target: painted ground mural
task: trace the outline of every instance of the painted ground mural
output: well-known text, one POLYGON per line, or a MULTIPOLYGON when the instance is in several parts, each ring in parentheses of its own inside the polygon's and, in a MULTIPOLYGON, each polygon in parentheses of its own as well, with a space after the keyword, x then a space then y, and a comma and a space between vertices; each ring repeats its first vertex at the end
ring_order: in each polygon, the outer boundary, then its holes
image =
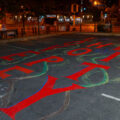
MULTIPOLYGON (((119 83, 120 79, 119 68, 120 70, 119 64, 120 46, 111 40, 111 41, 97 37, 84 37, 80 39, 70 39, 59 42, 53 40, 53 42, 49 42, 46 40, 42 46, 42 42, 36 41, 32 41, 28 43, 27 42, 23 43, 16 43, 1 45, 1 49, 0 64, 0 83, 1 81, 0 88, 0 109, 1 119, 4 120, 10 119, 15 120, 24 120, 31 119, 26 116, 23 118, 18 117, 17 114, 29 108, 28 114, 33 114, 29 111, 35 112, 39 116, 37 120, 43 120, 52 119, 52 117, 61 113, 66 110, 69 106, 70 102, 71 93, 73 90, 82 91, 96 87, 100 87, 100 86, 115 82, 119 83), (46 104, 44 100, 48 102, 46 99, 55 95, 60 95, 59 97, 54 99, 60 99, 61 103, 59 103, 58 108, 54 110, 52 109, 54 105, 51 105, 51 109, 47 112, 41 115, 39 112, 43 109, 39 110, 41 106, 34 108, 34 104, 41 102, 41 104, 46 104), (6 46, 8 50, 3 56, 4 50, 6 46)), ((53 98, 53 103, 55 102, 53 98)), ((46 107, 45 109, 50 109, 46 107)), ((36 119, 37 118, 31 118, 32 119, 36 119)))

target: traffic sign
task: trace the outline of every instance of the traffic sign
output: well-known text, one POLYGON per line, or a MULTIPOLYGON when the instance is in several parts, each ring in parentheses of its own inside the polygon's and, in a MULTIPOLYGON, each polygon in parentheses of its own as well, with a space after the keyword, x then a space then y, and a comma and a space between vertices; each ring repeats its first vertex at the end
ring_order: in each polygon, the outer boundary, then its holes
POLYGON ((71 12, 74 13, 80 12, 79 11, 79 5, 77 4, 72 4, 71 7, 71 12))

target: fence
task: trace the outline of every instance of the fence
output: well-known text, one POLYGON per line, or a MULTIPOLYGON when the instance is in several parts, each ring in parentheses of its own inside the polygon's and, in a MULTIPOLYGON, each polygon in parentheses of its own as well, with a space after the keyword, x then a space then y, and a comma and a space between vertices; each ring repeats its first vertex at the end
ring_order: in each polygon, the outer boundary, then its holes
POLYGON ((120 33, 120 25, 113 25, 112 28, 112 32, 115 33, 120 33))
POLYGON ((97 25, 98 24, 81 24, 78 26, 70 26, 70 31, 84 32, 97 32, 97 27, 96 29, 97 25))
POLYGON ((82 32, 107 32, 120 33, 120 25, 116 25, 104 24, 81 24, 76 26, 68 25, 63 24, 55 26, 39 26, 39 30, 38 31, 38 26, 36 25, 25 25, 25 26, 24 30, 22 24, 18 24, 20 25, 7 25, 7 30, 5 31, 0 31, 0 35, 1 39, 4 39, 13 37, 17 37, 32 36, 40 34, 38 33, 42 34, 46 34, 58 32, 64 32, 68 31, 73 32, 71 31, 82 32))

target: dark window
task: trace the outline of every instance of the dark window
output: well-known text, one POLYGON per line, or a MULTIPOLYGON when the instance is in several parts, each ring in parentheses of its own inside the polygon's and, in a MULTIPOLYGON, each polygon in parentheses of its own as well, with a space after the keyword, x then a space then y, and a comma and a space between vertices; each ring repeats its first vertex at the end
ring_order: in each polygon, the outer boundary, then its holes
POLYGON ((57 22, 57 18, 45 18, 45 23, 48 24, 53 25, 56 20, 57 22))

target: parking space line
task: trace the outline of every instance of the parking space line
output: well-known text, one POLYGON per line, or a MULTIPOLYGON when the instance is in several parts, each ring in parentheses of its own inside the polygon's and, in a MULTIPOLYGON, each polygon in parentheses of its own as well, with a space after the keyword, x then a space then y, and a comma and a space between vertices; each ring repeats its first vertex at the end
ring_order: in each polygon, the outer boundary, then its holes
POLYGON ((107 98, 112 99, 118 101, 120 101, 120 98, 119 98, 109 95, 102 93, 101 95, 107 98))

